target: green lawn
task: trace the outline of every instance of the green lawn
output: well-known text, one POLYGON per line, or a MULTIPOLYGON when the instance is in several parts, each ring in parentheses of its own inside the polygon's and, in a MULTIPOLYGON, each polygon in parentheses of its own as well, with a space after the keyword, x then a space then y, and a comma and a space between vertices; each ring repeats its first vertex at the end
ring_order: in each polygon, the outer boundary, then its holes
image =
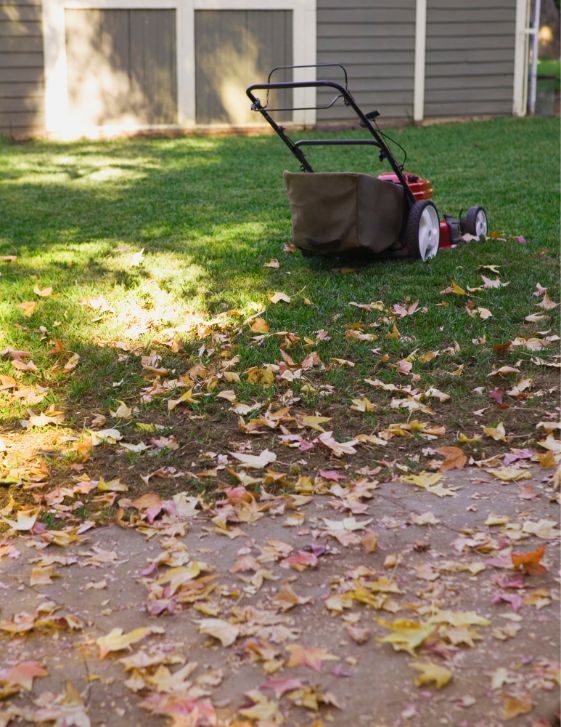
MULTIPOLYGON (((72 438, 91 428, 96 413, 106 416, 105 427, 118 426, 129 442, 145 441, 146 426, 157 423, 187 446, 191 463, 214 436, 225 451, 228 438, 238 436, 238 417, 219 393, 231 389, 240 403, 281 403, 300 396, 296 409, 330 416, 339 440, 361 432, 378 432, 391 423, 408 421, 409 411, 390 408, 392 394, 364 383, 366 377, 412 386, 421 392, 433 385, 453 397, 443 405, 432 399, 434 417, 414 412, 412 416, 446 425, 446 435, 435 444, 456 444, 458 433, 481 434, 481 425, 503 422, 514 434, 509 446, 521 446, 535 436, 535 426, 553 397, 543 395, 559 370, 534 363, 551 360, 558 342, 544 340, 557 332, 556 311, 537 308, 536 283, 548 288, 550 298, 558 302, 559 164, 558 119, 507 120, 394 131, 408 151, 407 168, 431 179, 439 212, 454 214, 476 203, 487 207, 495 239, 443 252, 430 262, 377 260, 362 266, 339 260, 308 260, 282 249, 290 239, 290 219, 282 182, 282 170, 297 168, 285 147, 272 137, 150 139, 71 143, 3 143, 0 158, 0 255, 18 257, 0 262, 0 348, 28 351, 36 368, 24 371, 15 361, 30 361, 5 351, 0 370, 5 378, 1 410, 6 438, 28 435, 42 452, 41 433, 57 440, 47 466, 60 469, 72 462, 72 438), (323 362, 289 380, 276 378, 271 385, 246 371, 282 361, 281 348, 298 363, 315 350, 323 362), (168 413, 168 403, 185 391, 179 377, 199 362, 207 371, 194 379, 195 404, 181 404, 168 413), (533 381, 524 398, 505 397, 502 409, 486 393, 495 387, 505 391, 523 377, 533 381), (63 425, 25 428, 30 416, 50 407, 65 414, 63 425), (348 410, 353 398, 368 396, 378 410, 365 414, 348 410), (247 319, 259 313, 273 334, 258 338, 247 319), (419 302, 420 312, 399 319, 392 305, 419 302), (240 381, 225 381, 220 362, 236 357, 230 369, 240 374, 240 381), (168 368, 167 374, 150 373, 140 356, 157 353, 155 368, 168 368), (132 420, 110 416, 122 400, 135 411, 132 420), (482 285, 481 273, 509 286, 469 292, 482 285), (515 366, 521 374, 488 378, 493 368, 515 366), (383 309, 364 310, 348 304, 383 301, 383 309), (291 297, 291 304, 268 302, 275 290, 291 297), (469 316, 465 307, 489 309, 491 317, 469 316), (441 294, 454 280, 467 295, 441 294), (30 317, 17 305, 25 301, 38 303, 30 317), (410 357, 411 373, 398 373, 399 361, 410 357), (518 338, 520 344, 498 352, 493 347, 518 338), (533 324, 523 319, 534 312, 548 316, 533 324), (538 350, 521 339, 538 339, 548 346, 538 350), (379 338, 357 340, 356 331, 379 338), (161 390, 145 394, 156 379, 161 390), (439 352, 431 361, 422 358, 427 351, 439 352), (263 267, 276 257, 279 268, 263 267), (481 266, 498 265, 498 274, 481 266), (51 286, 51 296, 36 294, 51 286), (487 408, 478 419, 471 412, 487 408), (333 359, 352 361, 354 368, 333 359)), ((382 169, 363 149, 317 152, 317 169, 372 171, 382 169)), ((136 473, 156 468, 147 453, 123 453, 106 462, 98 447, 93 458, 110 478, 123 456, 136 473)), ((421 456, 426 440, 413 440, 412 461, 421 456)), ((170 465, 179 457, 163 448, 158 457, 170 465)), ((497 443, 485 440, 472 446, 480 454, 497 443)), ((385 449, 371 456, 395 460, 385 449)))

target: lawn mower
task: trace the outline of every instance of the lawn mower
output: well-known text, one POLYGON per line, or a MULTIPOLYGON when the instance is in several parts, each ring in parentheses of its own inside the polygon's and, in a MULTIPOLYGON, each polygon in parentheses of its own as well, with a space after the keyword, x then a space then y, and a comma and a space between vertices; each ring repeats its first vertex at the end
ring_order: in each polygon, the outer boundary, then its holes
POLYGON ((348 88, 348 73, 341 64, 321 64, 312 66, 278 66, 270 72, 266 83, 250 85, 246 91, 252 110, 261 114, 299 162, 301 172, 283 172, 292 218, 293 242, 305 256, 338 254, 353 250, 367 250, 371 252, 414 257, 425 261, 435 256, 440 248, 450 247, 459 243, 465 234, 479 239, 488 232, 487 214, 482 206, 472 206, 460 219, 447 215, 440 219, 432 197, 432 185, 428 180, 404 170, 406 154, 402 146, 379 129, 376 121, 379 111, 363 113, 348 88), (271 113, 292 111, 303 107, 269 105, 274 93, 303 88, 330 89, 335 93, 332 99, 314 109, 330 108, 340 101, 353 111, 368 134, 367 138, 291 139, 282 125, 272 117, 271 113), (304 147, 330 146, 334 145, 349 146, 364 145, 377 147, 379 161, 389 163, 392 171, 376 176, 351 172, 315 172, 303 151, 304 147), (335 69, 341 80, 273 81, 275 74, 292 72, 301 68, 335 69), (404 162, 399 165, 387 143, 398 145, 405 154, 404 162), (266 91, 264 103, 255 93, 266 91))

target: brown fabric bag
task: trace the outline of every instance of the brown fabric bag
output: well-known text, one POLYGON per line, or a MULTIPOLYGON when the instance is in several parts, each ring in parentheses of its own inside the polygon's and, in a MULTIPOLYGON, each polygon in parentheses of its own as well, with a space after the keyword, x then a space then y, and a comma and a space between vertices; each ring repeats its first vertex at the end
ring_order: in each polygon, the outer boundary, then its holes
POLYGON ((368 175, 355 173, 294 173, 285 171, 284 176, 292 217, 293 241, 297 247, 319 254, 329 254, 355 249, 366 248, 376 253, 382 252, 398 241, 403 217, 404 206, 403 189, 398 185, 368 175))

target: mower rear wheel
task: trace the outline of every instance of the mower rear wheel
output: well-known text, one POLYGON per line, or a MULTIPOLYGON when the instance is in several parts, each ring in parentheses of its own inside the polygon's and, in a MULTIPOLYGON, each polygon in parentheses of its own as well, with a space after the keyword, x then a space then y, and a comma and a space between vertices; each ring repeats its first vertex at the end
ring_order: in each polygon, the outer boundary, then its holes
POLYGON ((460 223, 462 234, 469 234, 479 238, 488 234, 488 220, 486 212, 484 208, 479 206, 475 206, 470 208, 464 216, 462 216, 460 223))
POLYGON ((433 257, 437 254, 439 245, 440 225, 438 213, 434 204, 428 200, 421 200, 414 203, 409 212, 405 227, 404 240, 410 255, 424 261, 433 257))

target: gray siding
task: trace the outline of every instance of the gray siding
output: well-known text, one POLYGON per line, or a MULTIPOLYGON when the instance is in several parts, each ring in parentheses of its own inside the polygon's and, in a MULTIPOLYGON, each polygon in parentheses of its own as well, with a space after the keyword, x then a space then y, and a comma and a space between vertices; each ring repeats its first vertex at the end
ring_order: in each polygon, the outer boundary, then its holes
POLYGON ((69 112, 72 122, 80 127, 116 123, 151 125, 177 124, 176 39, 174 10, 115 10, 67 10, 65 11, 68 78, 69 112))
POLYGON ((41 11, 41 0, 12 0, 6 3, 2 0, 0 4, 0 133, 7 133, 15 136, 41 133, 44 129, 44 68, 41 11))
MULTIPOLYGON (((250 84, 266 80, 265 74, 275 66, 292 65, 292 12, 281 10, 196 10, 195 17, 196 119, 197 124, 230 124, 237 126, 259 123, 262 119, 252 112, 244 89, 250 84)), ((288 93, 271 96, 269 107, 290 105, 292 96, 288 93)), ((282 120, 291 118, 291 114, 279 112, 275 117, 282 120)), ((293 80, 279 76, 277 80, 293 80)), ((261 100, 266 101, 263 94, 261 100)))
POLYGON ((427 20, 425 103, 425 118, 479 115, 512 114, 515 40, 515 0, 473 0, 469 4, 462 0, 428 0, 427 20))
MULTIPOLYGON (((346 4, 339 0, 317 0, 317 63, 342 63, 349 73, 349 87, 361 107, 366 111, 379 110, 385 119, 405 119, 413 117, 415 25, 415 0, 347 0, 346 4)), ((333 108, 317 111, 317 122, 342 122, 354 120, 354 115, 339 101, 333 108)), ((318 104, 327 104, 334 95, 329 91, 318 91, 318 104)), ((325 78, 330 71, 318 69, 318 78, 325 78)))

